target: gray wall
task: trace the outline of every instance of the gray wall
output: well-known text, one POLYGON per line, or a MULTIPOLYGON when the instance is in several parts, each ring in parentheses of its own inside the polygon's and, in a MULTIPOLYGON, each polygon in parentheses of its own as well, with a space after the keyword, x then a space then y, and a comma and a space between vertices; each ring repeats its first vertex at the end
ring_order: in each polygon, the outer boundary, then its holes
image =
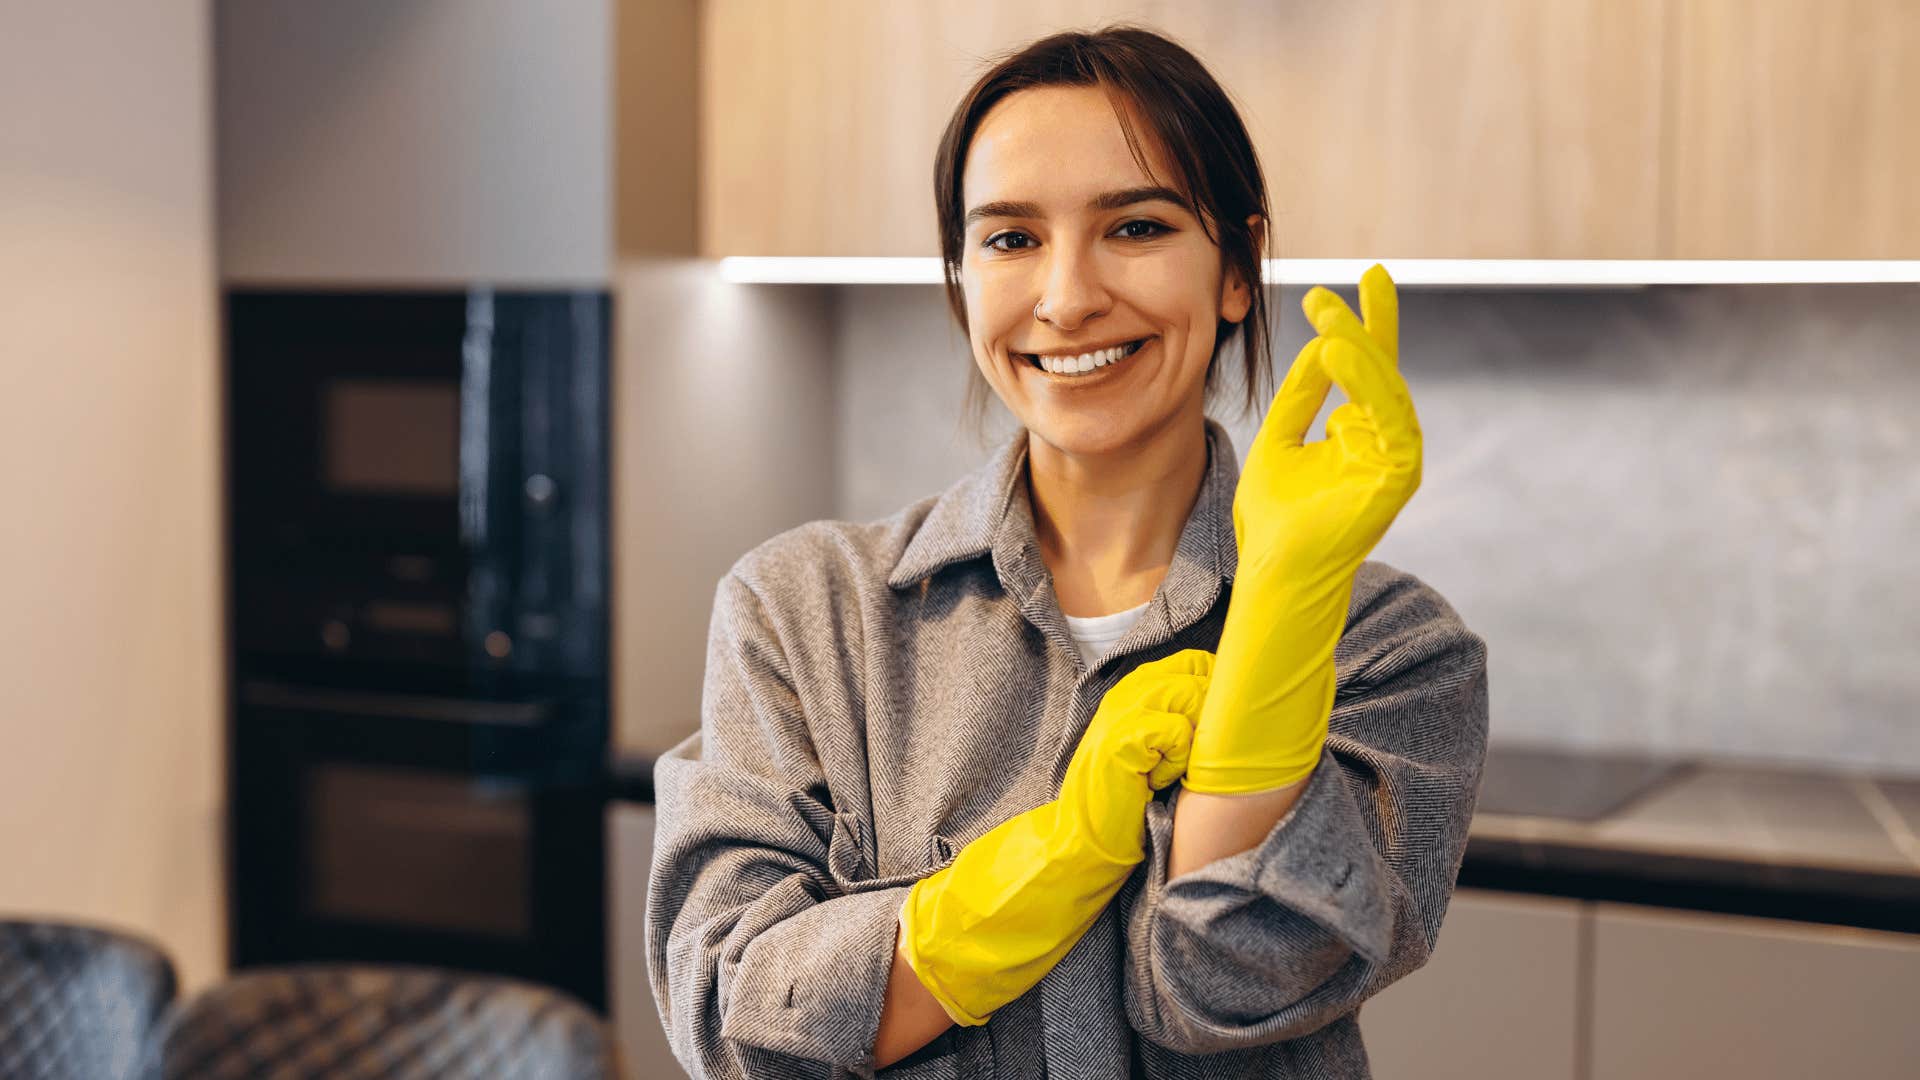
MULTIPOLYGON (((1920 774, 1920 586, 1905 541, 1920 532, 1920 289, 1912 286, 1753 286, 1600 291, 1403 292, 1403 369, 1413 390, 1427 445, 1423 485, 1373 555, 1432 583, 1489 642, 1494 740, 1858 765, 1920 774)), ((876 517, 945 486, 989 453, 956 428, 968 354, 936 287, 875 286, 839 289, 836 338, 838 515, 876 517)), ((1309 334, 1291 286, 1277 295, 1276 364, 1284 365, 1309 334)), ((1243 457, 1254 422, 1225 416, 1243 457)), ((991 432, 1002 439, 1012 423, 996 406, 991 432)))
POLYGON ((221 0, 216 9, 219 252, 223 280, 245 284, 607 285, 613 241, 613 28, 610 0, 407 0, 221 0))
POLYGON ((780 531, 833 514, 832 296, 827 289, 803 287, 764 289, 721 282, 709 261, 625 260, 616 277, 616 338, 614 374, 613 561, 616 607, 613 623, 613 707, 621 752, 653 757, 698 728, 707 634, 717 583, 738 557, 780 531))

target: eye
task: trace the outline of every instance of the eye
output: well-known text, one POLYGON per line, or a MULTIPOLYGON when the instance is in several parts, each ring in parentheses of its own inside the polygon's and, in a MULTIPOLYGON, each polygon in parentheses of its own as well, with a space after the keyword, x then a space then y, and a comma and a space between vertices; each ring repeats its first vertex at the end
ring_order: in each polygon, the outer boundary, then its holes
POLYGON ((1115 234, 1129 240, 1146 240, 1169 234, 1174 231, 1171 227, 1146 219, 1134 219, 1123 223, 1115 230, 1115 234))
POLYGON ((1027 234, 1014 230, 1008 230, 990 236, 983 242, 982 246, 996 251, 1007 252, 1017 250, 1023 250, 1030 246, 1033 238, 1027 234), (1001 246, 1001 241, 1017 241, 1025 242, 1013 247, 1001 246))

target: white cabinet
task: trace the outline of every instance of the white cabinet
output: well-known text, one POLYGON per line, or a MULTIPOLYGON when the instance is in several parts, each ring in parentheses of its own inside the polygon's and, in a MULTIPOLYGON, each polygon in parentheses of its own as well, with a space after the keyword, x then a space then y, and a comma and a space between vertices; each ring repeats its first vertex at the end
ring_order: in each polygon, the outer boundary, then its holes
POLYGON ((231 284, 302 287, 466 286, 605 287, 613 242, 613 93, 610 0, 523 3, 510 0, 427 0, 399 5, 380 0, 231 0, 217 4, 218 237, 221 277, 231 284))
POLYGON ((650 804, 615 802, 608 811, 609 919, 609 972, 612 1016, 627 1076, 636 1080, 660 1080, 687 1076, 673 1056, 651 994, 644 945, 644 909, 653 850, 655 811, 650 804))
POLYGON ((1426 965, 1367 1001, 1358 1020, 1377 1080, 1443 1080, 1454 1077, 1482 1080, 1572 1080, 1576 1075, 1582 907, 1579 901, 1459 889, 1451 901, 1433 956, 1426 965))
POLYGON ((1920 1075, 1920 1023, 1915 1022, 1915 1004, 1920 1001, 1920 936, 1603 904, 1594 912, 1593 1057, 1591 1080, 1688 1080, 1708 1076, 1760 1080, 1819 1077, 1908 1077, 1920 1075))

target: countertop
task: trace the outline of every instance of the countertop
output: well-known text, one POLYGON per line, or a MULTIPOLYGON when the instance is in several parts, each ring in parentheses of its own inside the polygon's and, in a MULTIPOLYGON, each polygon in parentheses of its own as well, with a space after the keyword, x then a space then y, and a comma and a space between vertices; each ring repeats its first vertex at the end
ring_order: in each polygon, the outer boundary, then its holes
POLYGON ((1920 933, 1920 779, 1828 768, 1767 765, 1704 758, 1654 759, 1565 751, 1491 750, 1459 882, 1466 886, 1812 921, 1920 933), (1528 774, 1551 774, 1562 791, 1585 775, 1634 773, 1642 783, 1620 785, 1624 796, 1598 814, 1565 813, 1550 797, 1530 811, 1524 796, 1528 774))
MULTIPOLYGON (((1820 767, 1771 765, 1695 757, 1651 757, 1559 749, 1497 746, 1490 751, 1458 884, 1468 887, 1779 918, 1920 934, 1920 779, 1820 767)), ((618 798, 651 802, 651 761, 627 758, 615 764, 618 798)))

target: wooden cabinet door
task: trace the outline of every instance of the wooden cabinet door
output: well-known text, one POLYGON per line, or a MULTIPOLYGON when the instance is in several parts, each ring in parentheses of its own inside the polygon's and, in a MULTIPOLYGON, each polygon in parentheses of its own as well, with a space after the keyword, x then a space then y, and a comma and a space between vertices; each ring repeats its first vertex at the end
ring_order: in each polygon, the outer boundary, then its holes
POLYGON ((1361 1009, 1359 1022, 1374 1076, 1381 1080, 1574 1080, 1576 1069, 1582 906, 1578 901, 1460 889, 1452 898, 1434 954, 1426 965, 1369 1000, 1361 1009))
POLYGON ((1602 904, 1595 911, 1591 1080, 1690 1080, 1710 1076, 1752 1080, 1912 1076, 1920 1055, 1920 1025, 1914 1022, 1915 1001, 1920 1001, 1920 936, 1777 921, 1602 904))
POLYGON ((1678 258, 1920 258, 1920 5, 1910 0, 1676 0, 1674 12, 1674 128, 1670 144, 1673 178, 1670 254, 1678 258))
POLYGON ((1260 150, 1273 201, 1278 256, 1284 257, 1519 258, 1648 258, 1656 256, 1659 182, 1662 0, 1472 0, 1466 3, 1393 2, 1244 4, 1237 25, 1218 24, 1208 59, 1242 105, 1260 150))
POLYGON ((960 95, 994 55, 1056 30, 1128 19, 1166 31, 1195 51, 1234 97, 1260 151, 1273 202, 1275 254, 1284 257, 1428 257, 1645 258, 1657 255, 1663 0, 1473 0, 1467 3, 1234 0, 1117 3, 1113 0, 705 0, 702 29, 702 250, 713 255, 929 255, 937 251, 930 173, 938 137, 960 95))
MULTIPOLYGON (((703 252, 713 255, 933 255, 938 249, 932 190, 934 153, 950 112, 994 55, 1061 28, 1094 24, 1111 17, 1120 5, 1098 0, 987 0, 957 4, 940 0, 703 0, 701 34, 701 231, 703 252)), ((1129 8, 1136 18, 1173 25, 1177 4, 1152 1, 1129 8)))

